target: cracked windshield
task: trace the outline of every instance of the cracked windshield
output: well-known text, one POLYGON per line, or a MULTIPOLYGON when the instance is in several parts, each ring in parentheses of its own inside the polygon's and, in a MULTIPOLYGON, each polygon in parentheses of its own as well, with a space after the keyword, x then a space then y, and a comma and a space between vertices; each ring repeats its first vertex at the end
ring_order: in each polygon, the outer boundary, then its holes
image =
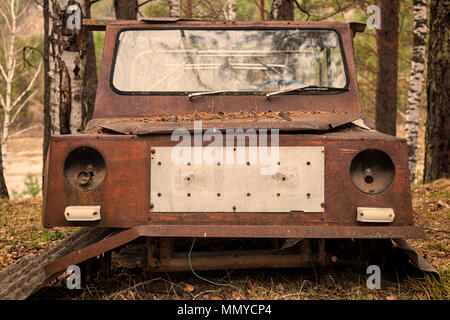
POLYGON ((144 93, 159 92, 195 92, 224 91, 254 93, 306 87, 345 88, 347 82, 341 50, 337 33, 330 30, 306 30, 292 29, 290 30, 128 30, 120 33, 113 76, 113 87, 123 92, 140 92, 144 93))

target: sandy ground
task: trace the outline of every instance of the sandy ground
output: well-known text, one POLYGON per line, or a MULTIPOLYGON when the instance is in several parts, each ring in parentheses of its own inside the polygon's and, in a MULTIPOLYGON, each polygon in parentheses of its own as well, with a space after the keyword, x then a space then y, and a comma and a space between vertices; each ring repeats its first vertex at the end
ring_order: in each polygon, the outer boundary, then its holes
POLYGON ((33 137, 24 137, 12 138, 8 140, 8 155, 6 161, 5 179, 11 197, 14 198, 15 191, 19 194, 23 192, 26 188, 24 183, 28 174, 31 174, 38 179, 40 186, 42 181, 42 168, 43 164, 42 153, 42 149, 43 137, 38 135, 33 137))

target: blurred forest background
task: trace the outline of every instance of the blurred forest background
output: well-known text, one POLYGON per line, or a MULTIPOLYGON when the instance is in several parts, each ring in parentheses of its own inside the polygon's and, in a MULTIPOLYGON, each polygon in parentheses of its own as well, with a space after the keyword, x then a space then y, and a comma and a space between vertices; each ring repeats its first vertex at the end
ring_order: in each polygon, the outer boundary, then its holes
MULTIPOLYGON (((21 101, 23 105, 17 114, 11 114, 14 118, 9 127, 8 154, 3 147, 5 176, 11 199, 23 196, 34 196, 34 189, 39 189, 41 182, 42 158, 42 137, 44 117, 44 69, 39 65, 44 51, 43 0, 17 0, 15 4, 21 8, 21 16, 17 18, 17 29, 14 47, 17 56, 14 85, 12 87, 12 97, 19 97, 27 88, 38 71, 37 79, 21 101)), ((413 49, 413 1, 401 0, 399 12, 398 78, 397 105, 397 136, 405 137, 404 127, 413 49)), ((367 7, 378 2, 361 0, 304 0, 293 3, 293 20, 359 22, 366 23, 368 18, 367 7)), ((375 119, 376 105, 377 73, 377 49, 376 30, 367 29, 355 37, 355 54, 361 101, 363 113, 375 119)), ((185 17, 190 16, 201 19, 225 20, 227 13, 225 9, 228 0, 192 0, 181 1, 180 16, 185 17)), ((270 19, 273 1, 269 0, 235 0, 235 20, 253 20, 270 19)), ((425 82, 422 87, 423 92, 420 104, 419 133, 418 151, 415 183, 420 182, 423 175, 424 143, 426 112, 426 87, 425 82)), ((137 19, 148 17, 166 17, 170 15, 170 0, 153 0, 149 1, 139 0, 137 19)), ((91 4, 91 17, 98 19, 112 19, 116 17, 114 0, 93 0, 91 4)), ((93 32, 97 70, 101 64, 104 36, 104 32, 93 32)), ((0 63, 6 65, 7 36, 0 37, 0 63)), ((0 30, 8 31, 5 22, 8 17, 3 14, 0 18, 0 30)), ((0 93, 4 95, 6 88, 4 79, 0 78, 0 93)), ((4 13, 8 10, 7 1, 2 0, 4 13)), ((0 120, 3 124, 5 114, 1 111, 0 120)))

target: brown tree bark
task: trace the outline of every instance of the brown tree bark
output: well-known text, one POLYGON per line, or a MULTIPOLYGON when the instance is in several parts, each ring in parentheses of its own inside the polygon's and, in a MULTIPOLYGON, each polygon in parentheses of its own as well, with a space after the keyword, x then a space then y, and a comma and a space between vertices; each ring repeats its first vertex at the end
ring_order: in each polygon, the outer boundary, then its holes
POLYGON ((450 103, 449 99, 450 85, 450 70, 449 66, 450 54, 450 6, 448 1, 440 0, 432 0, 430 6, 430 34, 428 46, 427 85, 427 113, 425 143, 425 157, 424 180, 427 183, 440 178, 449 178, 450 130, 450 103))
POLYGON ((192 18, 192 0, 185 0, 184 3, 185 8, 184 9, 185 17, 188 18, 192 18))
POLYGON ((1 144, 0 145, 0 199, 5 199, 3 198, 9 199, 9 196, 7 188, 5 181, 3 172, 3 168, 1 144))
POLYGON ((381 28, 377 30, 377 44, 378 48, 377 65, 376 100, 376 127, 378 131, 395 136, 396 132, 397 100, 398 53, 399 5, 399 0, 379 0, 380 11, 381 15, 381 28))
POLYGON ((82 18, 90 18, 90 0, 44 0, 44 66, 45 70, 44 95, 44 164, 46 159, 50 135, 77 133, 82 132, 92 116, 93 112, 97 82, 95 47, 92 33, 79 28, 71 30, 65 25, 70 14, 66 13, 67 5, 77 5, 82 11, 82 18))
POLYGON ((138 6, 138 0, 114 0, 114 8, 116 19, 127 20, 137 20, 138 6))
POLYGON ((294 4, 293 0, 273 0, 271 10, 268 16, 267 20, 275 21, 288 20, 294 20, 294 4))
POLYGON ((259 19, 260 21, 264 21, 265 20, 264 7, 264 0, 258 0, 258 4, 257 2, 258 7, 259 19))

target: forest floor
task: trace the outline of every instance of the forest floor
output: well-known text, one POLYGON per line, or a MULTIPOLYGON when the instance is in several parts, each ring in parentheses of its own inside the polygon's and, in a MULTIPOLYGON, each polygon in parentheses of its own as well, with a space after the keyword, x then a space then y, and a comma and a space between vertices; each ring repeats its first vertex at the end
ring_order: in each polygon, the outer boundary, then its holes
MULTIPOLYGON (((382 276, 382 290, 367 290, 365 270, 352 268, 307 270, 291 269, 279 269, 200 272, 201 276, 227 286, 213 285, 200 279, 190 272, 168 273, 145 275, 141 272, 118 268, 113 270, 114 275, 108 282, 84 282, 82 290, 66 290, 64 274, 29 298, 34 299, 385 299, 389 300, 406 299, 450 299, 450 242, 448 236, 450 232, 450 179, 442 179, 426 185, 421 184, 413 187, 413 203, 415 211, 415 224, 424 227, 427 239, 409 241, 439 272, 441 276, 440 282, 427 275, 417 274, 413 275, 402 272, 382 276)), ((0 201, 0 270, 25 255, 38 253, 51 247, 73 232, 76 228, 62 228, 44 229, 41 223, 42 197, 32 199, 0 201)))

